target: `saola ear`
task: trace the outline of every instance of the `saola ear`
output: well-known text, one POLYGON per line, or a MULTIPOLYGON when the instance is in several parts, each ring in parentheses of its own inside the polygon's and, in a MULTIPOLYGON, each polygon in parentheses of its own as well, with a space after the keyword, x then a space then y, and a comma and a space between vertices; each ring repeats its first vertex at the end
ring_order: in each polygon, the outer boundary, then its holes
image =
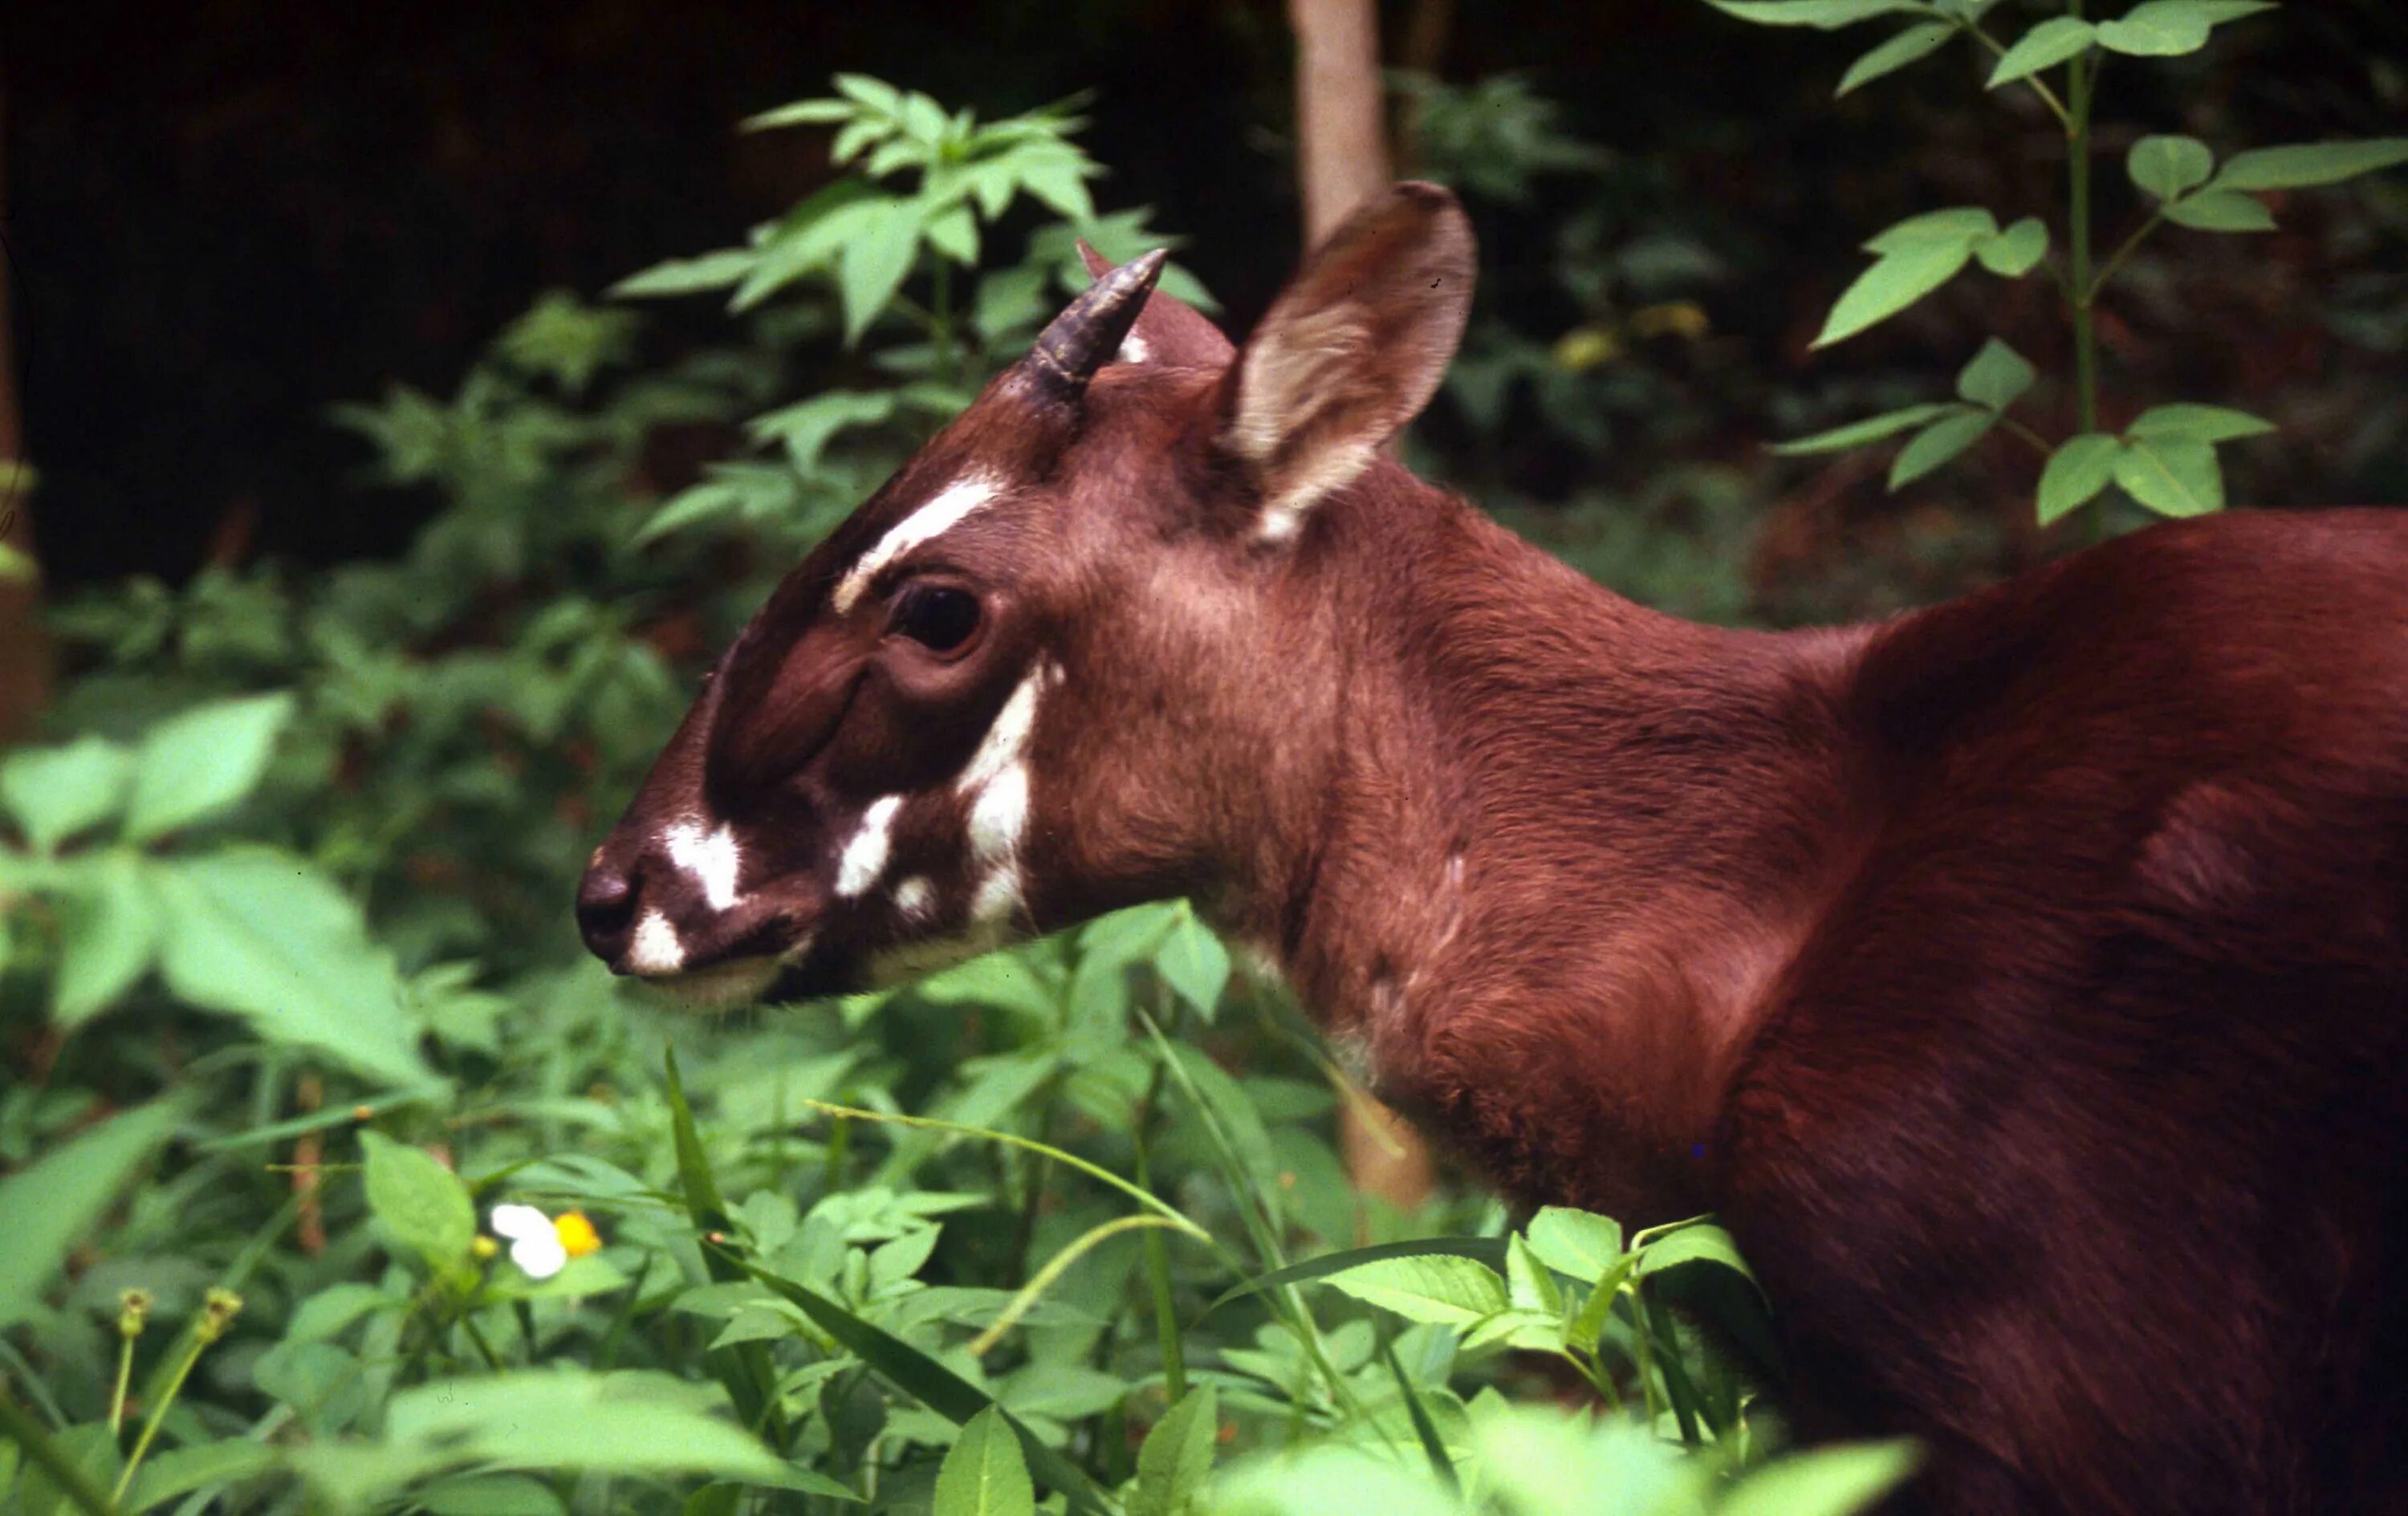
POLYGON ((1355 211, 1315 249, 1267 312, 1242 349, 1224 443, 1251 469, 1264 500, 1259 536, 1279 541, 1294 536, 1315 503, 1360 475, 1380 447, 1417 415, 1436 390, 1461 337, 1472 295, 1476 247, 1468 219, 1450 192, 1434 184, 1409 181, 1394 185, 1355 211))
MULTIPOLYGON (((1117 354, 1117 361, 1183 367, 1223 368, 1235 357, 1236 348, 1211 321, 1190 306, 1156 289, 1150 296, 1117 354)), ((1114 266, 1081 238, 1076 247, 1092 279, 1100 279, 1114 266)))

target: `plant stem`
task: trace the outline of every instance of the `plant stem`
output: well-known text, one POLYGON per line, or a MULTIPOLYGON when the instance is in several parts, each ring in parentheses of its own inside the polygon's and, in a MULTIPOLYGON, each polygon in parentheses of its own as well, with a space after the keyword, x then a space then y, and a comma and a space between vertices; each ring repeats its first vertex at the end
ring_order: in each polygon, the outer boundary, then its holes
MULTIPOLYGON (((2075 57, 2069 65, 2070 128, 2069 132, 2070 242, 2069 283, 2071 300, 2078 422, 2077 431, 2086 435, 2099 431, 2099 393, 2095 307, 2099 280, 2094 277, 2092 262, 2092 123, 2097 62, 2086 54, 2075 57)), ((2096 507, 2088 513, 2087 529, 2091 542, 2103 539, 2104 513, 2096 507)), ((2083 0, 2069 0, 2069 13, 2079 20, 2083 11, 2083 0)))
MULTIPOLYGON (((1142 1241, 1166 1379, 1166 1392, 1171 1404, 1176 1405, 1187 1391, 1182 1337, 1175 1313, 1166 1239, 1158 1230, 1149 1229, 1142 1241)), ((1149 1092, 1133 1128, 1135 1183, 1151 1193, 1146 1129, 1157 1107, 1165 1078, 1165 1065, 1157 1061, 1149 1092)))
POLYGON ((117 1508, 112 1498, 98 1489, 81 1469, 67 1458, 33 1417, 7 1393, 0 1390, 0 1429, 22 1449, 27 1460, 41 1468, 72 1503, 91 1516, 111 1516, 117 1508))
MULTIPOLYGON (((2066 105, 2038 74, 2034 74, 2022 80, 2031 88, 2070 136, 2074 132, 2074 119, 2066 105)), ((1995 57, 2003 57, 2007 49, 1974 22, 1956 17, 1956 22, 1961 30, 1976 41, 1995 57)))
POLYGON ((141 1432, 111 1495, 112 1503, 122 1499, 153 1441, 165 1416, 196 1363, 208 1345, 208 1341, 195 1333, 188 1336, 186 1345, 163 1394, 149 1410, 141 1432))
POLYGON ((2100 267, 2094 278, 2088 293, 2094 303, 2130 256, 2165 220, 2165 212, 2161 209, 2150 217, 2100 267))
POLYGON ((121 1335, 121 1351, 116 1381, 110 1406, 108 1423, 112 1437, 122 1431, 124 1409, 129 1391, 135 1339, 130 1336, 121 1335))

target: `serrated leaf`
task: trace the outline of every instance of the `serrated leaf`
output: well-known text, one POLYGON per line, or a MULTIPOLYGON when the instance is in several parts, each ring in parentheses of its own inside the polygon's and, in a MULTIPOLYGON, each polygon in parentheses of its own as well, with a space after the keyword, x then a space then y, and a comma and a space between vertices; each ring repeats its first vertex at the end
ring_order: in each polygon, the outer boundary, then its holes
POLYGON ((1893 14, 1928 13, 1928 7, 1916 0, 1707 0, 1714 7, 1736 18, 1760 25, 1833 30, 1893 14))
POLYGON ((1424 1254, 1364 1264, 1326 1277, 1325 1281, 1347 1294, 1415 1321, 1469 1327, 1510 1305, 1505 1284, 1497 1273, 1481 1264, 1463 1257, 1424 1254))
POLYGON ((844 314, 846 343, 854 344, 892 300, 910 270, 917 254, 921 229, 917 208, 898 201, 883 215, 870 219, 858 235, 846 243, 838 260, 838 281, 844 314))
POLYGON ((2095 498, 2113 479, 2116 459, 2123 448, 2118 438, 2096 433, 2078 436, 2060 445, 2050 456, 2040 481, 2037 512, 2040 524, 2048 525, 2095 498))
POLYGON ((62 842, 115 816, 122 806, 136 767, 133 754, 116 743, 91 735, 61 747, 22 750, 0 761, 0 796, 36 851, 50 853, 62 842))
POLYGON ((2275 219, 2263 204, 2247 194, 2211 189, 2189 196, 2162 208, 2168 220, 2190 229, 2219 233, 2259 233, 2276 230, 2275 219))
POLYGON ((2019 221, 1994 236, 1976 242, 1974 254, 1987 271, 2005 278, 2017 279, 2028 274, 2046 256, 2050 244, 2050 233, 2045 223, 2032 216, 2019 221))
POLYGON ((1772 447, 1770 451, 1780 456, 1799 456, 1843 451, 1879 441, 1928 422, 1956 408, 1949 404, 1937 402, 1915 405, 1772 447))
POLYGON ((0 1229, 0 1326, 11 1325, 35 1312, 50 1280, 63 1268, 70 1251, 108 1209, 137 1169, 174 1129, 182 1112, 174 1101, 161 1100, 117 1116, 36 1154, 29 1165, 0 1179, 0 1216, 8 1219, 0 1229))
POLYGON ((1853 336, 1913 306, 1954 279, 1971 259, 1971 238, 1961 240, 1937 241, 1886 254, 1863 273, 1841 297, 1813 346, 1818 350, 1853 336))
POLYGON ((751 248, 730 248, 688 258, 672 258, 621 279, 608 289, 608 294, 615 298, 666 297, 729 288, 738 284, 757 265, 760 254, 751 248))
POLYGON ((154 960, 160 931, 159 905, 149 886, 140 856, 120 850, 97 858, 67 896, 61 914, 60 960, 53 986, 52 1013, 62 1026, 75 1027, 113 1004, 144 975, 154 960))
POLYGON ((979 259, 980 239, 976 222, 968 205, 956 204, 930 217, 923 230, 930 246, 942 255, 966 267, 975 267, 979 259))
POLYGON ((1226 948, 1212 932, 1195 918, 1191 908, 1183 905, 1155 954, 1155 967, 1165 982, 1208 1022, 1212 1018, 1230 975, 1230 960, 1226 948))
POLYGON ((990 1409, 977 1414, 962 1426, 958 1438, 941 1464, 934 1495, 933 1516, 1034 1516, 1035 1492, 1016 1435, 1002 1422, 999 1410, 990 1409))
POLYGON ((2196 404, 2179 403, 2154 408, 2135 419, 2126 429, 2127 436, 2157 440, 2186 440, 2213 444, 2270 435, 2278 429, 2270 422, 2238 409, 2196 404))
POLYGON ((1956 459, 1983 439, 1997 425, 1998 416, 1994 411, 1968 408, 1928 427, 1902 449, 1894 463, 1888 478, 1888 488, 1893 492, 1911 484, 1956 459))
POLYGON ((1868 83, 1908 66, 1940 49, 1956 34, 1956 27, 1948 21, 1931 21, 1912 26, 1858 58, 1847 70, 1834 94, 1842 98, 1868 83))
POLYGON ((143 841, 211 819, 244 800, 262 779, 278 737, 294 710, 292 695, 280 694, 215 702, 190 709, 151 727, 138 749, 123 830, 129 840, 143 841))
POLYGON ((2086 51, 2096 41, 2096 28, 2091 22, 2062 15, 2038 23, 2000 56, 1985 87, 1993 90, 2023 79, 2068 61, 2086 51))
POLYGON ((2258 191, 2321 187, 2408 163, 2408 138, 2396 137, 2249 150, 2231 156, 2212 184, 2218 190, 2258 191))
POLYGON ((399 1246, 420 1258, 440 1278, 471 1267, 471 1248, 476 1231, 475 1209, 464 1181, 424 1151, 394 1142, 375 1131, 362 1133, 366 1194, 369 1212, 399 1246))
POLYGON ((2139 138, 2127 154, 2128 174, 2136 186, 2163 202, 2173 200, 2206 182, 2215 169, 2213 152, 2204 142, 2186 136, 2153 135, 2139 138))
POLYGON ((1533 1254, 1550 1268, 1594 1285, 1623 1257, 1623 1237, 1619 1223, 1610 1218, 1569 1208, 1543 1207, 1529 1223, 1526 1235, 1533 1254))
POLYGON ((2200 516, 2221 510, 2225 502, 2221 469, 2212 444, 2177 438, 2128 439, 2115 461, 2114 480, 2143 506, 2164 516, 2179 518, 2200 516))
POLYGON ((1564 1297, 1549 1266, 1544 1266, 1524 1237, 1516 1236, 1509 1243, 1507 1279, 1510 1300, 1514 1309, 1541 1313, 1559 1328, 1564 1297))
POLYGON ((1997 411, 2004 410, 2028 393, 2038 378, 2037 369, 2002 340, 1990 338, 1958 376, 1957 392, 1964 399, 1997 411))
POLYGON ((1191 1389, 1149 1432, 1138 1454, 1136 1497, 1131 1506, 1131 1516, 1180 1516, 1191 1508, 1211 1471, 1218 1429, 1216 1391, 1209 1384, 1191 1389))

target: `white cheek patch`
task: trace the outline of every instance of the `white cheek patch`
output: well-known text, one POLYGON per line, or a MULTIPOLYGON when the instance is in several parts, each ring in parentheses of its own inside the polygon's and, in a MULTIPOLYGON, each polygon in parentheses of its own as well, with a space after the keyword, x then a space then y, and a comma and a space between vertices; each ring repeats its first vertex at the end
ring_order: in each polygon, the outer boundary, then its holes
POLYGON ((1008 922, 1021 912, 1025 902, 1020 872, 1016 864, 1008 863, 987 876, 980 884, 969 908, 972 920, 982 924, 994 925, 1008 922))
POLYGON ((902 803, 901 795, 889 795, 873 802, 864 813, 860 827, 846 844, 840 857, 835 893, 841 898, 854 898, 867 891, 883 872, 891 853, 893 825, 902 803))
POLYGON ((1025 830, 1029 807, 1029 779, 1025 765, 1015 764, 994 778, 979 794, 969 812, 968 829, 973 858, 982 865, 1007 858, 1014 853, 1025 830))
POLYGON ((966 794, 986 786, 1008 767, 1020 762, 1025 756, 1035 722, 1040 684, 1047 679, 1044 669, 1032 669, 1015 689, 995 719, 983 739, 964 768, 957 784, 958 792, 966 794))
POLYGON ((1141 337, 1133 332, 1124 338, 1116 354, 1117 361, 1131 364, 1144 364, 1151 360, 1150 349, 1141 337))
POLYGON ((927 911, 934 903, 934 887, 926 877, 915 876, 903 880, 895 888, 894 903, 898 912, 908 918, 920 916, 927 911))
POLYGON ((1031 781, 1026 761, 1042 688, 1060 676, 1049 665, 1031 669, 1007 701, 959 779, 956 792, 970 798, 967 831, 973 862, 988 870, 974 890, 968 911, 973 922, 996 927, 1024 913, 1025 887, 1018 858, 1030 813, 1031 781))
POLYGON ((952 483, 896 526, 856 562, 838 583, 832 596, 832 607, 838 615, 849 614, 878 572, 903 554, 940 536, 997 497, 1002 489, 998 481, 987 476, 971 476, 952 483))
POLYGON ((663 838, 670 861, 694 875, 702 889, 707 902, 713 910, 727 910, 737 902, 741 856, 731 828, 723 825, 707 836, 697 824, 682 823, 670 829, 663 838))
POLYGON ((678 933, 660 910, 655 908, 645 911, 638 921, 627 950, 626 967, 638 976, 651 977, 678 973, 684 965, 685 952, 678 933))

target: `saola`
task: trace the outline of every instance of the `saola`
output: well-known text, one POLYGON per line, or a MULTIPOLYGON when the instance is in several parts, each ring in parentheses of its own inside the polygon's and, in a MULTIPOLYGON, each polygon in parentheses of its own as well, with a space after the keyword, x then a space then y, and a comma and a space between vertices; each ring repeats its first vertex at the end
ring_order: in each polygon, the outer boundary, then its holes
POLYGON ((586 940, 613 967, 710 995, 821 994, 1150 898, 1186 894, 1226 932, 1268 952, 1339 1044, 1514 1193, 1647 1220, 1716 1209, 1754 1260, 1787 1341, 1798 1421, 1812 1436, 1912 1433, 1931 1455, 1908 1501, 1942 1512, 2298 1512, 2408 1509, 2402 1054, 2408 1033, 2408 524, 2386 513, 2248 515, 2157 527, 1972 596, 1877 625, 1770 636, 1684 624, 1607 594, 1379 453, 1440 383, 1471 298, 1473 240, 1451 196, 1408 183, 1366 207, 1309 259, 1241 349, 1154 286, 1159 254, 1104 273, 1017 364, 789 577, 731 650, 591 868, 578 898, 586 940))

